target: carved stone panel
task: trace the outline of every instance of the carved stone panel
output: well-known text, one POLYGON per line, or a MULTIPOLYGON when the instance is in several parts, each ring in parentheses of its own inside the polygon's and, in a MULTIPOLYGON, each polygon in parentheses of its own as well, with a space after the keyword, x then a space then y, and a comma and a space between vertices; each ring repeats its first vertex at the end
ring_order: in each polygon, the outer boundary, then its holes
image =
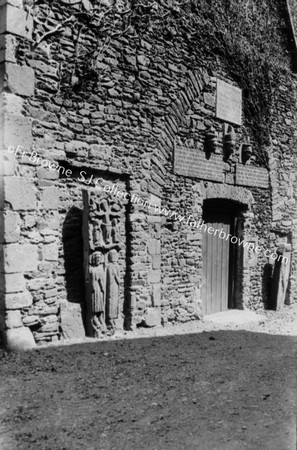
POLYGON ((105 333, 110 335, 115 332, 116 321, 119 317, 123 294, 123 273, 125 273, 125 247, 126 243, 125 228, 125 206, 124 202, 111 194, 94 189, 95 190, 83 190, 83 197, 84 209, 83 222, 84 260, 86 295, 86 324, 88 336, 97 337, 105 333))

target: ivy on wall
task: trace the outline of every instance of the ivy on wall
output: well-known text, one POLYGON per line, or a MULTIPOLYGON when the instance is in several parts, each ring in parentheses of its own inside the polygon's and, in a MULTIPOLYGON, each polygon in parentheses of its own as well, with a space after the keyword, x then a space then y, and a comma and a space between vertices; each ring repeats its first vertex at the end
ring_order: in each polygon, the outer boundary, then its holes
MULTIPOLYGON (((61 89, 65 96, 87 95, 95 91, 99 81, 104 75, 104 66, 101 62, 113 40, 120 36, 126 38, 130 45, 137 47, 139 40, 145 39, 163 46, 166 52, 169 48, 186 49, 188 69, 192 70, 203 65, 210 67, 222 67, 236 80, 243 91, 245 124, 251 131, 258 163, 267 165, 266 155, 262 148, 269 143, 273 118, 272 110, 278 108, 279 88, 283 78, 291 69, 291 56, 285 0, 111 0, 50 0, 46 2, 38 0, 34 5, 59 11, 62 3, 64 21, 54 29, 50 28, 51 13, 49 13, 49 25, 44 34, 36 36, 36 45, 45 40, 50 40, 55 33, 71 33, 71 38, 74 45, 73 57, 70 64, 61 63, 61 89), (83 45, 84 39, 88 40, 88 46, 83 45)), ((35 20, 38 24, 38 13, 35 20)))
POLYGON ((258 163, 267 165, 267 156, 262 147, 270 143, 270 132, 273 119, 272 110, 278 108, 279 87, 291 68, 292 60, 289 23, 286 11, 286 2, 282 0, 186 0, 166 2, 161 0, 157 3, 151 2, 150 7, 137 0, 133 0, 133 9, 132 22, 140 34, 149 32, 162 36, 173 43, 178 43, 182 38, 187 44, 189 52, 193 59, 193 65, 210 61, 219 61, 230 75, 236 80, 243 91, 244 105, 244 113, 247 127, 251 130, 258 163), (161 13, 160 5, 164 8, 161 13), (167 13, 163 14, 166 7, 167 13))

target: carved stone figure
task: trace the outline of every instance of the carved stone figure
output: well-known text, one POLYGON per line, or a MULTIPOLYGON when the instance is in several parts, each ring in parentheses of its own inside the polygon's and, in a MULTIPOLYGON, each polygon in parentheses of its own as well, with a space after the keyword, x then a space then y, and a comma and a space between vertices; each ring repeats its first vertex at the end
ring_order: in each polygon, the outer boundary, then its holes
POLYGON ((105 304, 106 282, 106 278, 104 269, 102 263, 102 255, 98 252, 94 252, 91 257, 91 264, 89 268, 89 305, 91 324, 93 328, 95 337, 99 337, 100 332, 104 332, 105 326, 105 304))
POLYGON ((119 230, 121 221, 125 219, 124 205, 117 199, 106 193, 100 193, 98 196, 98 190, 94 190, 89 189, 83 191, 84 208, 83 221, 84 254, 86 289, 86 322, 87 332, 89 336, 97 337, 104 333, 113 334, 115 331, 115 320, 119 317, 120 277, 120 271, 118 263, 118 254, 122 246, 122 237, 119 230))
POLYGON ((118 252, 114 249, 109 252, 108 257, 109 263, 107 267, 107 273, 106 296, 106 320, 108 329, 114 333, 115 329, 115 319, 117 319, 119 314, 119 285, 120 281, 118 261, 118 252))
POLYGON ((93 244, 94 248, 100 246, 102 246, 103 242, 101 226, 101 222, 99 219, 95 219, 93 223, 93 237, 92 235, 93 244))
POLYGON ((117 218, 113 218, 111 222, 111 232, 112 242, 114 243, 118 243, 120 240, 119 232, 118 227, 118 220, 117 218))
POLYGON ((272 282, 272 305, 273 309, 278 310, 284 306, 289 283, 290 268, 291 260, 291 254, 292 248, 290 244, 284 244, 279 246, 276 252, 278 257, 275 263, 272 282))
POLYGON ((111 227, 110 212, 110 208, 106 199, 102 199, 100 203, 100 214, 102 218, 102 222, 101 227, 104 240, 105 244, 110 244, 111 240, 111 227))

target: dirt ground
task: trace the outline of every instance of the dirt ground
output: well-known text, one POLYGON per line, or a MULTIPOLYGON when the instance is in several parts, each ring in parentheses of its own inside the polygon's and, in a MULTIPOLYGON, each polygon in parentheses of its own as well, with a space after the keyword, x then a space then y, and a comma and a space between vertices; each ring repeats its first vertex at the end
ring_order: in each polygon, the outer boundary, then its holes
POLYGON ((296 388, 297 308, 287 308, 279 313, 262 313, 266 320, 264 324, 247 326, 243 329, 213 326, 209 324, 185 324, 174 328, 178 335, 156 336, 157 330, 139 330, 137 339, 117 339, 43 348, 21 354, 1 353, 0 410, 1 426, 0 449, 21 449, 60 450, 64 449, 137 450, 143 449, 164 450, 187 449, 204 450, 239 450, 243 449, 296 450, 296 388), (186 334, 187 327, 191 332, 196 327, 198 332, 186 334))

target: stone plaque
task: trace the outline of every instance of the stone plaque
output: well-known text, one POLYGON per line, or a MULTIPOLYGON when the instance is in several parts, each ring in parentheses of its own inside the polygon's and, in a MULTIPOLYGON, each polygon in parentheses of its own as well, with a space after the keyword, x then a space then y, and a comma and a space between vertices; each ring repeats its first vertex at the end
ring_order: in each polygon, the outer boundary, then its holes
POLYGON ((242 91, 238 88, 231 85, 221 80, 217 79, 217 86, 216 109, 216 117, 225 121, 238 125, 242 125, 242 91))
POLYGON ((222 156, 213 154, 209 160, 206 157, 205 153, 197 149, 180 146, 176 146, 174 156, 174 171, 179 175, 224 183, 224 171, 226 164, 222 160, 222 156))
POLYGON ((262 167, 249 166, 245 166, 237 163, 236 168, 236 185, 244 186, 249 187, 256 187, 268 189, 269 187, 269 174, 267 169, 262 167))

